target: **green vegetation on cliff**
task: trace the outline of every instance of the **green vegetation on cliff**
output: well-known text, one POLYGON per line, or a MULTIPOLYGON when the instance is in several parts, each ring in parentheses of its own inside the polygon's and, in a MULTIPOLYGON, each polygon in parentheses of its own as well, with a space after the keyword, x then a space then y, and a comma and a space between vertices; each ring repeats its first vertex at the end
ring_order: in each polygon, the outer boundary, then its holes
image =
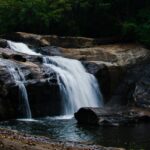
POLYGON ((14 31, 22 31, 46 34, 71 35, 81 36, 102 37, 124 37, 128 39, 140 41, 150 46, 150 0, 0 0, 0 34, 14 31))

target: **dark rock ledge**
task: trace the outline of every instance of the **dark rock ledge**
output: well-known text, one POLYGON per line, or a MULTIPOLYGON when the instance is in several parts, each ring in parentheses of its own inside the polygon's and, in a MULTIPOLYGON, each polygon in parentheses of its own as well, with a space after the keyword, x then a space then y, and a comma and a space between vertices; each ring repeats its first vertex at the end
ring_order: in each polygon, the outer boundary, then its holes
POLYGON ((122 148, 102 147, 104 146, 94 145, 90 145, 85 143, 69 142, 56 141, 50 140, 51 139, 45 137, 33 136, 25 134, 18 133, 17 131, 12 131, 4 129, 0 129, 0 150, 37 150, 126 150, 122 148))
POLYGON ((132 123, 149 122, 150 122, 150 112, 148 109, 138 108, 132 108, 122 107, 120 108, 83 108, 79 109, 79 111, 75 113, 75 118, 77 119, 78 123, 82 124, 97 125, 107 125, 114 126, 123 125, 127 125, 132 123))

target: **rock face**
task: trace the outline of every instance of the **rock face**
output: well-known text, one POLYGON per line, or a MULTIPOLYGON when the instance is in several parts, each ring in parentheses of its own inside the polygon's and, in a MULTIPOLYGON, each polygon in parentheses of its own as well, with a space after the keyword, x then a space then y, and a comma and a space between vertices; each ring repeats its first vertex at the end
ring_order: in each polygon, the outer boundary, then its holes
POLYGON ((132 123, 145 122, 150 121, 150 113, 148 110, 136 108, 130 108, 124 107, 126 108, 82 108, 77 112, 75 114, 75 118, 77 119, 78 123, 82 124, 99 125, 104 125, 115 126, 128 124, 132 123))
POLYGON ((94 74, 97 78, 106 102, 111 100, 110 104, 116 103, 120 103, 125 104, 132 99, 133 102, 133 98, 135 86, 139 80, 145 76, 144 74, 139 76, 137 74, 141 74, 141 70, 134 72, 135 68, 141 67, 141 69, 149 64, 150 60, 150 50, 146 49, 142 45, 133 43, 126 43, 108 44, 109 43, 113 43, 112 40, 106 43, 108 45, 102 45, 104 41, 97 39, 77 37, 62 37, 47 35, 40 35, 18 32, 12 35, 4 36, 12 40, 18 41, 22 41, 27 43, 41 53, 45 55, 49 55, 53 56, 54 55, 77 59, 82 61, 86 68, 88 72, 94 74))
POLYGON ((34 47, 47 46, 53 46, 69 48, 79 48, 90 47, 94 47, 96 45, 112 43, 119 42, 117 41, 122 42, 122 39, 116 38, 110 38, 96 39, 92 38, 78 37, 70 37, 51 35, 39 35, 30 33, 20 32, 15 32, 17 33, 8 34, 1 37, 15 41, 19 41, 27 43, 36 46, 34 47))
POLYGON ((147 77, 142 78, 138 83, 137 81, 136 87, 134 93, 134 97, 135 103, 139 106, 143 107, 150 108, 150 75, 149 77, 145 78, 147 77))
POLYGON ((61 105, 59 87, 57 81, 58 78, 56 74, 52 69, 47 70, 46 66, 45 66, 41 63, 41 59, 40 56, 29 56, 27 55, 14 52, 7 48, 0 48, 0 120, 17 118, 19 117, 23 117, 23 112, 24 106, 20 98, 19 88, 15 81, 11 72, 10 70, 12 66, 17 72, 19 66, 19 68, 23 74, 25 79, 26 80, 22 81, 26 88, 30 105, 32 112, 32 116, 35 117, 40 117, 50 115, 59 115, 61 108, 60 110, 61 105))
MULTIPOLYGON (((141 72, 145 72, 147 70, 147 74, 149 74, 150 76, 150 70, 146 69, 150 62, 150 50, 149 50, 145 48, 141 45, 135 44, 119 44, 97 45, 86 45, 82 46, 79 48, 65 48, 68 46, 64 45, 60 45, 55 43, 55 46, 63 46, 58 48, 49 46, 47 46, 44 50, 44 47, 41 47, 40 51, 44 54, 46 48, 46 54, 51 55, 59 55, 70 58, 81 60, 89 72, 94 73, 97 78, 101 89, 105 99, 105 102, 110 101, 109 103, 110 105, 118 103, 123 104, 123 105, 129 103, 129 101, 133 101, 133 97, 135 88, 135 86, 139 80, 142 80, 142 78, 145 78, 145 73, 142 74, 141 72), (142 69, 137 69, 140 68, 142 69)), ((149 100, 148 96, 146 96, 146 105, 149 100)), ((135 103, 139 105, 139 99, 138 102, 135 103)), ((143 103, 145 103, 145 100, 143 100, 143 103)), ((72 43, 74 43, 73 40, 72 43)), ((146 79, 148 79, 147 76, 146 79)))
POLYGON ((7 47, 7 41, 3 39, 0 39, 0 47, 4 48, 7 47))
MULTIPOLYGON (((122 44, 121 43, 113 44, 102 45, 103 41, 98 41, 100 40, 90 38, 74 37, 63 37, 31 34, 19 32, 15 34, 4 36, 11 40, 23 42, 28 43, 29 46, 36 49, 36 51, 41 53, 45 55, 49 55, 54 56, 54 55, 81 60, 87 71, 95 75, 98 81, 105 100, 105 102, 108 106, 133 104, 142 107, 150 108, 150 92, 149 88, 150 82, 150 50, 146 49, 142 45, 130 43, 122 44)), ((51 114, 52 115, 59 115, 60 106, 60 100, 59 87, 57 82, 57 78, 55 73, 52 69, 47 73, 45 66, 41 64, 43 60, 41 56, 34 56, 18 53, 10 50, 5 39, 0 39, 0 57, 1 61, 9 61, 13 64, 15 64, 20 67, 22 71, 25 76, 25 80, 24 84, 28 92, 28 96, 30 101, 33 117, 39 117, 51 114)), ((20 105, 19 97, 18 88, 12 79, 7 67, 0 63, 0 111, 0 119, 16 118, 19 111, 20 117, 22 114, 21 110, 23 106, 20 105)))

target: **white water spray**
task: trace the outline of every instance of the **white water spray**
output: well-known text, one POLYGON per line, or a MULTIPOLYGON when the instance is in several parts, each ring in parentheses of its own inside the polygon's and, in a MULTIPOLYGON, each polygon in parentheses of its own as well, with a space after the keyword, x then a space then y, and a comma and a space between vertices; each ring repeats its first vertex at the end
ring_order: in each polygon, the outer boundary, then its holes
POLYGON ((37 53, 30 49, 26 44, 17 42, 7 41, 8 44, 11 49, 17 52, 18 52, 30 55, 42 55, 39 53, 37 53))
MULTIPOLYGON (((61 115, 71 115, 80 108, 83 107, 100 107, 103 105, 103 101, 96 78, 91 74, 87 73, 80 61, 72 59, 69 59, 58 56, 43 56, 43 61, 44 65, 51 69, 53 69, 58 75, 60 77, 59 84, 62 100, 62 111, 61 115)), ((22 43, 17 43, 8 41, 9 46, 15 51, 25 53, 30 55, 34 54, 39 55, 39 53, 37 53, 32 50, 26 45, 22 43), (20 47, 22 46, 23 48, 20 47)))

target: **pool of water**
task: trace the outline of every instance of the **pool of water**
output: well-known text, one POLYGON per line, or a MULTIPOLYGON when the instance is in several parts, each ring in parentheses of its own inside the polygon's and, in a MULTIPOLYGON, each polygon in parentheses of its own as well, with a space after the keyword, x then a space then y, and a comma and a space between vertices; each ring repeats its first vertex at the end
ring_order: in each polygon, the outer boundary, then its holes
POLYGON ((127 126, 114 127, 104 126, 106 127, 97 126, 91 127, 93 126, 84 126, 78 125, 75 119, 74 118, 70 119, 69 120, 69 116, 67 119, 63 118, 53 118, 47 117, 45 118, 40 118, 36 120, 23 120, 25 119, 14 120, 2 122, 0 123, 0 127, 3 127, 20 131, 24 133, 26 133, 36 135, 40 135, 48 137, 52 139, 59 140, 64 141, 62 140, 72 141, 83 142, 87 142, 93 144, 99 144, 105 146, 124 147, 128 149, 129 150, 150 150, 150 124, 139 124, 127 126))

